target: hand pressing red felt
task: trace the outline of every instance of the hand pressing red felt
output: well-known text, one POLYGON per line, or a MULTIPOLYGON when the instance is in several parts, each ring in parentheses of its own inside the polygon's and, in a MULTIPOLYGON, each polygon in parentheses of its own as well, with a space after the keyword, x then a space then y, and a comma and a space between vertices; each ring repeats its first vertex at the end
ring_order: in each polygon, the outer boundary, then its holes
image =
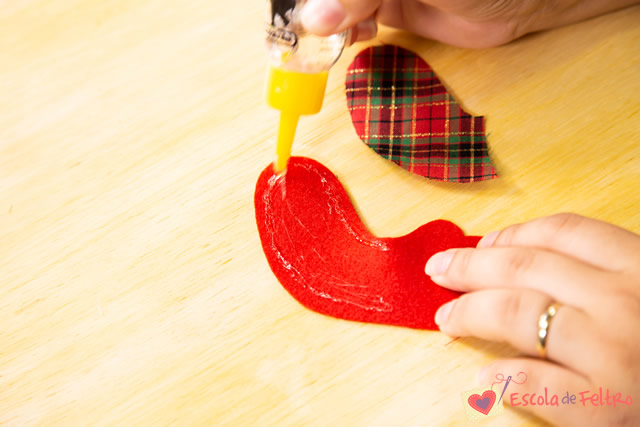
POLYGON ((446 302, 458 297, 460 293, 440 287, 424 274, 424 265, 431 255, 450 248, 473 247, 479 241, 479 237, 468 237, 453 223, 441 220, 429 222, 408 235, 397 238, 379 238, 370 233, 359 218, 346 192, 334 174, 321 164, 308 158, 291 157, 285 176, 278 176, 270 165, 263 171, 256 186, 255 199, 256 218, 263 249, 274 274, 291 295, 308 308, 321 313, 344 319, 425 329, 437 329, 434 319, 436 309, 446 302))
POLYGON ((450 289, 467 293, 440 308, 436 317, 442 331, 453 336, 474 336, 493 341, 506 341, 526 355, 540 358, 524 357, 498 361, 485 369, 482 375, 485 384, 491 384, 498 373, 505 377, 523 372, 529 377, 523 384, 513 384, 504 399, 510 404, 532 412, 557 425, 596 426, 640 426, 640 339, 640 236, 610 224, 570 214, 561 214, 513 226, 486 236, 475 249, 458 249, 437 254, 429 260, 426 269, 436 282, 450 289), (539 331, 546 329, 546 354, 537 349, 539 331), (557 309, 550 322, 540 322, 552 302, 557 309), (567 394, 576 396, 571 405, 557 401, 567 394), (531 397, 547 395, 542 405, 531 397), (559 396, 554 404, 553 395, 559 396))

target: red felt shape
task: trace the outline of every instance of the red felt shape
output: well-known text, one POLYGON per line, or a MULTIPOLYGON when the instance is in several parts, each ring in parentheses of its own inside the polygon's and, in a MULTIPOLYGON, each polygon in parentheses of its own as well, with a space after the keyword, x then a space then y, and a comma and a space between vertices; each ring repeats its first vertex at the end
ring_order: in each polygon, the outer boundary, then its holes
POLYGON ((424 329, 438 329, 433 319, 437 308, 461 294, 436 285, 424 272, 425 263, 434 253, 451 248, 475 246, 480 238, 465 236, 459 227, 448 221, 440 220, 429 222, 407 235, 396 238, 380 238, 370 233, 360 219, 345 190, 334 174, 321 164, 309 158, 293 157, 289 160, 286 174, 278 176, 271 165, 264 170, 258 180, 255 193, 255 205, 257 225, 264 252, 274 274, 289 293, 306 307, 317 312, 343 319, 424 329))

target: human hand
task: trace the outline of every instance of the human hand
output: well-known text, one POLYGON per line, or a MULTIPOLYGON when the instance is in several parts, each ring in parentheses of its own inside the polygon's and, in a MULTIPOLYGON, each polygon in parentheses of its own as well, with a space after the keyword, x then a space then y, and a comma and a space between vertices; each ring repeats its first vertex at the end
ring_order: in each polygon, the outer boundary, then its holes
POLYGON ((309 0, 302 11, 302 24, 311 32, 321 35, 327 35, 353 28, 353 41, 374 38, 377 30, 376 21, 384 25, 406 30, 422 36, 458 46, 479 48, 501 45, 528 33, 556 27, 579 21, 637 3, 640 0, 309 0))
POLYGON ((436 322, 443 332, 451 336, 474 336, 493 341, 506 341, 527 356, 537 356, 538 319, 554 301, 560 305, 548 328, 547 358, 516 358, 496 361, 481 372, 485 385, 498 373, 516 376, 521 370, 529 376, 523 385, 511 385, 511 393, 518 392, 518 400, 510 401, 512 405, 522 404, 524 393, 544 394, 564 396, 568 392, 577 396, 575 404, 519 406, 547 420, 560 425, 640 425, 640 281, 640 236, 606 223, 570 214, 560 214, 509 227, 485 236, 475 249, 454 249, 434 255, 427 263, 426 271, 435 282, 447 288, 468 292, 441 307, 436 314, 436 322), (613 398, 604 403, 588 400, 603 387, 603 401, 608 390, 613 398), (614 408, 613 397, 617 392, 621 401, 630 398, 636 401, 629 405, 617 401, 614 408))

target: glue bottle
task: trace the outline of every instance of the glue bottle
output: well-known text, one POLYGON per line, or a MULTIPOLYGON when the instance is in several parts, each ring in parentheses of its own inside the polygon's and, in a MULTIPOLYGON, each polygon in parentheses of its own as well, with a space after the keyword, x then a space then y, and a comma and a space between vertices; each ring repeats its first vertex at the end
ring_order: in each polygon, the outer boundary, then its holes
POLYGON ((266 89, 266 98, 269 105, 281 112, 274 167, 277 172, 284 171, 291 153, 291 149, 300 116, 316 114, 321 110, 323 102, 329 70, 342 54, 348 35, 348 31, 326 37, 320 37, 307 33, 300 23, 300 12, 307 0, 268 0, 267 33, 266 45, 270 63, 268 70, 266 89))

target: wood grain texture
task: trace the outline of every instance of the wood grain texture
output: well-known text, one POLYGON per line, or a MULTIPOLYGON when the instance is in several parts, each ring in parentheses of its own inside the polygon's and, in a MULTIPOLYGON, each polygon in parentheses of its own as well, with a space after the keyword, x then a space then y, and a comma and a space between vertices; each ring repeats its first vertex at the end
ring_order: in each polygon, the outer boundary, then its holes
MULTIPOLYGON (((340 321, 305 310, 276 282, 261 251, 254 219, 252 196, 257 175, 273 157, 277 115, 264 104, 263 3, 246 0, 171 2, 159 0, 61 1, 13 0, 0 6, 0 348, 0 423, 10 425, 306 424, 411 425, 466 424, 459 393, 474 387, 477 369, 497 357, 515 354, 505 346, 467 339, 451 343, 443 334, 340 321)), ((640 12, 639 6, 558 30, 534 35, 500 48, 474 51, 449 47, 393 31, 383 31, 378 39, 418 51, 471 114, 486 116, 490 147, 502 178, 490 182, 462 185, 434 183, 410 174, 376 156, 358 140, 349 119, 343 87, 345 69, 362 45, 349 49, 331 73, 324 111, 302 121, 293 153, 321 160, 341 178, 373 232, 390 237, 406 233, 430 219, 449 218, 471 234, 482 234, 506 225, 559 211, 575 211, 640 231, 640 12)), ((509 410, 495 425, 526 425, 537 420, 509 410)))

